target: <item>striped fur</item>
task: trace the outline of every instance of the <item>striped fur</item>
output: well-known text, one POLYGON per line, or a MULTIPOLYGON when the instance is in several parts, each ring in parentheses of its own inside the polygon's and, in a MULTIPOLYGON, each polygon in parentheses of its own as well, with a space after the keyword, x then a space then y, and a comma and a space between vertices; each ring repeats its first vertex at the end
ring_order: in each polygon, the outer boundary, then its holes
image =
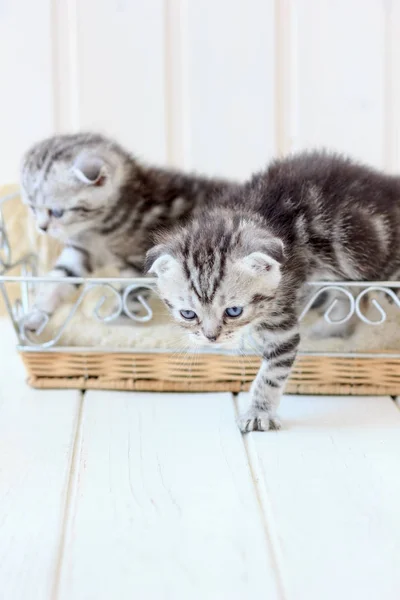
POLYGON ((159 244, 148 253, 148 267, 157 277, 160 292, 175 319, 185 327, 195 340, 212 344, 236 340, 245 327, 251 326, 253 340, 262 357, 262 366, 251 388, 252 405, 239 421, 242 432, 279 428, 277 409, 283 388, 295 359, 299 342, 298 315, 306 281, 319 279, 342 280, 368 280, 391 279, 400 270, 400 178, 388 176, 338 157, 322 153, 305 154, 274 162, 266 171, 253 177, 249 182, 226 193, 212 209, 203 211, 184 226, 160 238, 159 244), (233 318, 228 317, 225 310, 230 307, 240 307, 244 312, 233 318), (185 313, 195 317, 185 320, 185 313))
MULTIPOLYGON (((170 170, 148 167, 140 163, 116 142, 94 133, 55 136, 38 143, 25 154, 21 168, 21 184, 23 200, 30 206, 39 229, 63 242, 66 246, 49 275, 62 276, 89 276, 97 267, 116 266, 124 277, 143 275, 143 262, 154 232, 159 229, 167 230, 173 225, 183 222, 195 209, 204 205, 210 195, 225 189, 228 183, 180 173, 170 170)), ((52 314, 73 289, 67 282, 62 284, 49 286, 39 291, 35 309, 27 323, 29 329, 36 330, 41 322, 40 311, 52 314)))

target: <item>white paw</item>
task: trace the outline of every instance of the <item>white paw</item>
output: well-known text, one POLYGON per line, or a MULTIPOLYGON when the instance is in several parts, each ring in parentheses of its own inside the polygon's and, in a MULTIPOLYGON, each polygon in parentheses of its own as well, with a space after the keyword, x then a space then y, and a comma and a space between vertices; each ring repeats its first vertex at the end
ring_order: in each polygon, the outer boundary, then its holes
POLYGON ((48 316, 43 312, 38 309, 34 309, 24 317, 22 322, 22 326, 24 330, 36 333, 38 332, 40 333, 48 322, 48 316))
POLYGON ((240 429, 244 434, 253 431, 260 431, 277 430, 281 429, 281 424, 280 420, 276 415, 272 415, 266 411, 258 411, 250 408, 249 410, 238 418, 238 424, 240 429))

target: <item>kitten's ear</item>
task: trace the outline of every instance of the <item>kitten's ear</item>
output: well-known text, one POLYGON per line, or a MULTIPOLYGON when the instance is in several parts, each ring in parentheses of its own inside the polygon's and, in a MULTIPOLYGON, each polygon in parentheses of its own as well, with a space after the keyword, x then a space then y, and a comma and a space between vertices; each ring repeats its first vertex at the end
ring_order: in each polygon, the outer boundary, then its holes
POLYGON ((107 168, 105 163, 102 158, 85 153, 79 155, 76 159, 71 170, 78 180, 88 185, 94 185, 99 186, 104 184, 106 178, 107 168))
POLYGON ((147 252, 145 262, 145 271, 158 277, 159 276, 166 273, 172 265, 176 263, 176 259, 169 253, 167 247, 163 244, 159 244, 147 252))
POLYGON ((280 265, 284 263, 286 259, 285 255, 283 242, 278 238, 273 238, 265 241, 259 249, 259 250, 263 252, 269 256, 273 259, 280 265))
POLYGON ((242 264, 247 268, 256 274, 263 274, 277 268, 278 270, 280 267, 280 263, 278 262, 270 256, 262 252, 257 251, 250 254, 241 259, 242 264))
POLYGON ((278 286, 281 278, 281 266, 285 260, 282 241, 273 239, 263 244, 259 250, 252 252, 244 257, 240 261, 241 265, 246 271, 255 276, 262 276, 268 279, 268 283, 273 287, 278 286))

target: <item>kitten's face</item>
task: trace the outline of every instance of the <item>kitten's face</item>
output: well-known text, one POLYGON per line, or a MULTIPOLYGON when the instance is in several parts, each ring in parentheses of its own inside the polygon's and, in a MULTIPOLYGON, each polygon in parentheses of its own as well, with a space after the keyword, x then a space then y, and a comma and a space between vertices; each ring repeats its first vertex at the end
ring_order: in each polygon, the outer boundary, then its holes
POLYGON ((176 322, 188 332, 192 340, 202 345, 223 344, 236 344, 244 331, 244 328, 266 315, 271 308, 274 301, 275 293, 280 280, 280 264, 272 258, 260 252, 254 252, 242 258, 226 260, 223 278, 219 281, 212 277, 204 284, 193 266, 189 276, 180 261, 167 254, 161 255, 153 264, 149 272, 157 275, 157 286, 161 297, 169 309, 176 322))
POLYGON ((63 242, 93 227, 98 223, 105 211, 112 191, 112 180, 106 166, 100 159, 91 156, 81 156, 72 164, 62 161, 55 160, 47 169, 38 170, 30 166, 29 155, 25 158, 21 173, 21 185, 22 199, 30 208, 35 219, 38 230, 42 233, 46 233, 63 242))

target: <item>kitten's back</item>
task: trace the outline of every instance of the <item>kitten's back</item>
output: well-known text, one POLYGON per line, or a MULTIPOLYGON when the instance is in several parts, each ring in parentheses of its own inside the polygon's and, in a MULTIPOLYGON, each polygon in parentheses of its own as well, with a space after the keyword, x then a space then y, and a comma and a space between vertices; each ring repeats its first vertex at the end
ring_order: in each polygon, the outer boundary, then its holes
POLYGON ((264 194, 255 201, 256 209, 282 238, 296 249, 307 247, 310 260, 318 260, 340 276, 347 279, 388 278, 398 267, 400 260, 400 179, 334 154, 322 153, 305 153, 273 163, 264 176, 256 176, 249 187, 264 187, 264 194))

